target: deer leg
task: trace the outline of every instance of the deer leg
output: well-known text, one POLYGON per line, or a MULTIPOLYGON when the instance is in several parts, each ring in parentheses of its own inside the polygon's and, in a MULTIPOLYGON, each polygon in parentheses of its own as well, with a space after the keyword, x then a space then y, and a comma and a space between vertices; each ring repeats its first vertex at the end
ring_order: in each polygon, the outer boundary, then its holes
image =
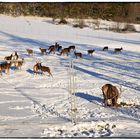
POLYGON ((45 75, 43 71, 40 73, 43 75, 45 75))
POLYGON ((103 93, 104 97, 104 105, 106 108, 107 104, 107 99, 103 93))
POLYGON ((7 69, 7 73, 9 76, 9 69, 7 69))
POLYGON ((104 99, 104 106, 107 107, 107 99, 104 99))
POLYGON ((114 100, 115 100, 115 106, 117 107, 118 106, 117 99, 118 101, 118 96, 116 96, 114 100))
POLYGON ((116 106, 116 97, 112 99, 112 106, 116 106))
POLYGON ((112 99, 110 99, 110 105, 111 107, 114 106, 114 100, 112 99))
POLYGON ((52 77, 54 76, 50 73, 52 72, 48 72, 50 77, 51 75, 52 77))
POLYGON ((0 75, 2 76, 2 71, 0 71, 0 75))

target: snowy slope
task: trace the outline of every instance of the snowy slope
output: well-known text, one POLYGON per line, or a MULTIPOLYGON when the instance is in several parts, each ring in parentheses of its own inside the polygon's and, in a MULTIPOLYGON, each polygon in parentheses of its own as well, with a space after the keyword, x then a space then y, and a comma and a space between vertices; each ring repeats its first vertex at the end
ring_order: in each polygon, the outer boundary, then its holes
POLYGON ((97 30, 86 28, 82 29, 74 28, 68 25, 56 25, 51 23, 50 19, 31 17, 20 17, 16 18, 0 15, 0 59, 2 63, 4 56, 10 55, 13 51, 17 51, 20 56, 26 60, 21 70, 17 71, 13 69, 10 70, 10 75, 3 74, 0 78, 0 137, 140 137, 139 129, 140 117, 140 45, 140 33, 116 33, 107 31, 97 30), (120 100, 124 102, 138 105, 138 107, 132 106, 117 108, 103 108, 103 98, 101 88, 105 83, 112 83, 118 87, 122 86, 122 92, 120 100), (57 42, 64 47, 72 45, 76 45, 76 52, 83 52, 83 59, 78 59, 78 62, 74 57, 72 52, 70 56, 60 56, 59 53, 47 55, 40 55, 39 47, 46 48, 54 43, 57 42), (76 86, 77 125, 71 124, 71 111, 69 88, 69 60, 73 58, 74 61, 76 86), (34 75, 32 70, 33 66, 36 62, 36 60, 40 60, 44 63, 42 64, 50 67, 54 78, 50 77, 46 74, 45 76, 39 75, 34 75), (123 47, 124 50, 119 54, 114 54, 112 50, 116 47, 123 47), (32 48, 34 51, 34 56, 27 56, 26 48, 32 48), (95 49, 95 52, 92 57, 87 55, 87 49, 95 49), (104 53, 101 49, 105 46, 109 46, 109 51, 104 53), (107 60, 115 60, 111 62, 107 62, 107 60), (102 62, 97 62, 97 60, 102 60, 102 62), (131 60, 136 62, 126 62, 131 60))

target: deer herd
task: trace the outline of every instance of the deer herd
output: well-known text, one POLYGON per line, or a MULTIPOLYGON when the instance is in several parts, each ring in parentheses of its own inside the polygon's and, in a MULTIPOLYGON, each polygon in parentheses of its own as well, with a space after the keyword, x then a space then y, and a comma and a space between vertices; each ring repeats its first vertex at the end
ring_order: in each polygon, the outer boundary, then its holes
MULTIPOLYGON (((59 43, 55 43, 55 44, 48 47, 48 49, 44 48, 39 48, 40 51, 42 55, 49 54, 53 53, 54 55, 56 51, 59 52, 60 56, 63 55, 67 55, 67 57, 70 53, 72 51, 76 59, 79 57, 79 58, 83 58, 83 54, 80 52, 76 52, 76 47, 73 45, 70 46, 66 48, 61 48, 63 47, 58 44, 59 43)), ((19 60, 19 56, 17 52, 15 52, 8 56, 5 56, 4 58, 4 62, 0 64, 0 73, 2 76, 2 72, 5 71, 5 73, 9 74, 9 73, 11 66, 13 66, 17 69, 21 69, 22 66, 24 62, 24 58, 20 59, 19 60)), ((110 84, 105 84, 101 89, 103 94, 104 100, 104 105, 107 106, 108 106, 107 100, 111 100, 111 106, 117 106, 117 101, 119 96, 119 92, 117 88, 114 86, 110 84)), ((36 62, 33 67, 33 73, 36 74, 40 74, 38 73, 44 74, 44 72, 47 72, 50 76, 54 77, 53 76, 49 67, 43 66, 41 62, 36 62)), ((34 52, 33 50, 28 48, 26 50, 29 56, 34 54, 34 52)), ((92 56, 95 51, 94 49, 90 50, 87 50, 87 54, 90 56, 92 56)), ((121 52, 121 50, 123 50, 122 46, 121 48, 116 48, 114 49, 114 53, 121 52)), ((108 51, 108 46, 105 46, 102 51, 108 51)))

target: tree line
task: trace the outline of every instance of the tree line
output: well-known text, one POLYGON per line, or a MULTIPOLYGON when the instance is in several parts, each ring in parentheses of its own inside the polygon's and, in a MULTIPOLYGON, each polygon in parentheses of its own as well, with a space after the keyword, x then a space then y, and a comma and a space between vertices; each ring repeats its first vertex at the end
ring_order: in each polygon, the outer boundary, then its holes
POLYGON ((121 21, 131 22, 136 23, 140 23, 140 13, 139 11, 140 7, 140 3, 134 3, 118 2, 114 3, 108 2, 104 3, 88 2, 84 3, 80 2, 76 3, 77 2, 72 3, 68 2, 50 3, 44 2, 43 3, 39 2, 23 2, 5 3, 1 2, 0 5, 0 14, 3 14, 15 16, 22 16, 20 15, 27 16, 31 16, 29 15, 36 16, 44 17, 61 18, 92 18, 96 19, 99 18, 108 20, 121 21))

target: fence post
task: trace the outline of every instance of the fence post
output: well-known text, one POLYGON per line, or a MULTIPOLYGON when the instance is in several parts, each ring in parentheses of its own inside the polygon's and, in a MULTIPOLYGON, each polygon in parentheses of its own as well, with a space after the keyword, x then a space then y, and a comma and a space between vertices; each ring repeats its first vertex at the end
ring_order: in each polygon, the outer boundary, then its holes
POLYGON ((69 82, 69 86, 70 90, 69 88, 70 97, 71 111, 71 120, 73 124, 76 124, 77 123, 76 114, 77 112, 76 103, 75 88, 75 78, 74 67, 73 60, 70 60, 69 71, 70 69, 69 82))

